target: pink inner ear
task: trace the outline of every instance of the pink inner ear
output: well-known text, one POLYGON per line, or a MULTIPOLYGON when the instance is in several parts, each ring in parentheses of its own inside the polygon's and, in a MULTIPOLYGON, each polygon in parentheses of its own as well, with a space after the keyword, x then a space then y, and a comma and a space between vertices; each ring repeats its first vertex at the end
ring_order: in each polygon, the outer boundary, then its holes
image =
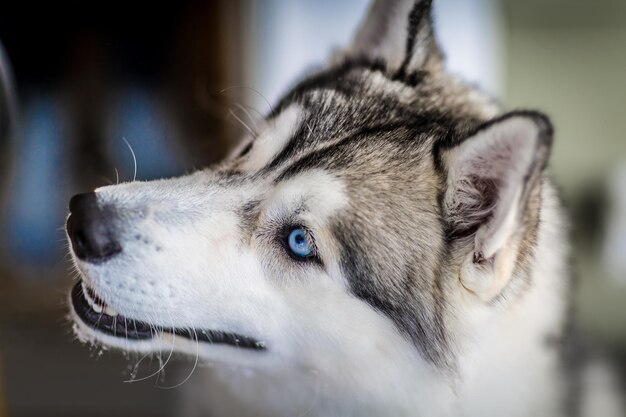
POLYGON ((519 155, 525 148, 524 143, 519 143, 517 138, 514 136, 509 138, 495 137, 483 144, 478 144, 474 149, 470 150, 466 156, 459 160, 461 175, 474 175, 485 178, 501 178, 506 175, 507 171, 514 169, 515 162, 514 157, 519 155))
MULTIPOLYGON (((510 210, 516 206, 513 200, 519 197, 518 189, 524 186, 525 179, 533 168, 534 153, 537 142, 536 138, 537 130, 534 124, 524 119, 513 118, 504 120, 475 135, 459 146, 451 160, 450 174, 452 182, 446 198, 446 206, 449 222, 452 227, 452 235, 459 237, 472 235, 483 225, 490 224, 489 229, 498 228, 502 223, 510 210)), ((492 229, 489 235, 498 232, 492 229)))
POLYGON ((459 237, 473 234, 480 225, 488 221, 492 215, 497 203, 499 182, 497 179, 480 177, 473 175, 464 178, 458 181, 454 197, 450 205, 448 206, 450 223, 455 227, 454 236, 459 237))

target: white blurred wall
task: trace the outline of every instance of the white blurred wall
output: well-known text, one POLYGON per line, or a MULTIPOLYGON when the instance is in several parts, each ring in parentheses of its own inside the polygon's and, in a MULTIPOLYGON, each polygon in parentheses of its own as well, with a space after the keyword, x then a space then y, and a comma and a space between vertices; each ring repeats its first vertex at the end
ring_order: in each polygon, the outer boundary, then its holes
MULTIPOLYGON (((249 2, 249 20, 245 26, 247 30, 247 62, 253 62, 245 71, 246 83, 260 91, 272 103, 308 69, 324 64, 334 49, 348 44, 358 24, 366 13, 369 4, 368 0, 294 0, 286 2, 279 0, 264 0, 260 2, 249 2)), ((435 3, 436 30, 447 56, 447 65, 454 72, 479 85, 496 96, 502 95, 504 66, 503 45, 504 33, 500 3, 496 0, 444 0, 435 3)))

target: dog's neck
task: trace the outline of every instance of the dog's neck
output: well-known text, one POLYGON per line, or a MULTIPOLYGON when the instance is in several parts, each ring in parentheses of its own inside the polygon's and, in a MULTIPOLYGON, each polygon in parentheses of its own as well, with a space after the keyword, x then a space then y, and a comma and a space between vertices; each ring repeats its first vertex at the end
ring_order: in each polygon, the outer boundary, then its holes
POLYGON ((563 368, 560 345, 567 320, 569 283, 566 258, 568 250, 564 240, 565 227, 563 217, 555 191, 549 183, 544 183, 539 227, 532 266, 528 272, 531 285, 516 299, 511 301, 505 306, 491 305, 484 308, 498 310, 497 314, 484 313, 489 316, 467 336, 462 355, 459 392, 460 415, 504 416, 559 415, 566 393, 561 391, 565 384, 561 383, 563 368))

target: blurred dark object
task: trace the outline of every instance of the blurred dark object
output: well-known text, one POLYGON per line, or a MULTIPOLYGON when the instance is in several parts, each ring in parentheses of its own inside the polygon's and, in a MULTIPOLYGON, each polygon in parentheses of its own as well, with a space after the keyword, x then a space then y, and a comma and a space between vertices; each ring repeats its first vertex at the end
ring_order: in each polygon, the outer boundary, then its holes
POLYGON ((112 171, 113 162, 105 147, 107 116, 120 100, 119 96, 129 89, 142 89, 149 92, 150 98, 172 115, 181 131, 171 141, 183 141, 184 162, 178 171, 214 162, 224 154, 224 121, 219 114, 208 114, 195 103, 197 81, 202 79, 209 95, 224 89, 225 60, 221 59, 219 45, 225 43, 221 31, 224 2, 186 1, 166 4, 120 3, 90 3, 66 1, 33 5, 19 2, 6 3, 0 16, 0 36, 14 65, 19 94, 26 102, 34 96, 53 94, 60 96, 59 106, 65 107, 70 119, 70 129, 77 137, 74 148, 78 155, 74 160, 86 186, 101 185, 103 173, 112 171))
POLYGON ((8 56, 1 42, 0 43, 0 207, 5 198, 5 194, 7 178, 7 168, 9 163, 10 153, 9 149, 10 145, 11 137, 15 128, 16 111, 16 107, 13 76, 11 67, 8 56))
POLYGON ((606 183, 599 182, 595 183, 591 183, 581 187, 575 198, 570 197, 565 203, 571 219, 572 239, 573 244, 578 245, 577 249, 582 251, 597 250, 601 245, 606 232, 606 219, 608 212, 609 204, 606 187, 606 183))
MULTIPOLYGON (((238 83, 236 68, 242 58, 230 37, 240 29, 241 2, 218 1, 188 1, 150 4, 131 2, 88 3, 75 1, 41 3, 7 2, 0 13, 0 39, 7 55, 0 54, 0 225, 0 361, 0 401, 4 384, 8 416, 64 416, 107 415, 160 416, 175 415, 180 408, 181 390, 155 391, 156 377, 130 386, 121 383, 128 378, 127 359, 110 354, 95 362, 87 350, 73 341, 66 323, 65 293, 72 275, 63 259, 66 246, 63 227, 70 196, 112 183, 178 175, 220 160, 240 132, 228 118, 229 100, 220 91, 238 83), (15 78, 9 76, 9 59, 15 78)), ((180 382, 189 371, 189 364, 168 364, 168 382, 180 382)), ((138 376, 147 376, 158 368, 157 360, 149 370, 144 360, 138 376)))
POLYGON ((238 24, 238 7, 227 1, 208 2, 192 1, 147 6, 136 3, 91 3, 67 1, 59 3, 28 4, 15 2, 6 4, 0 17, 0 35, 15 69, 15 77, 21 108, 14 144, 5 163, 3 219, 8 233, 3 236, 7 259, 18 264, 46 267, 58 262, 64 250, 62 227, 69 197, 75 193, 122 181, 174 176, 221 160, 238 131, 227 124, 228 98, 219 93, 235 82, 233 68, 241 58, 223 45, 229 45, 228 35, 238 24))
POLYGON ((4 149, 7 145, 11 131, 14 126, 16 106, 15 99, 15 94, 13 90, 14 86, 11 66, 7 55, 1 42, 0 44, 0 149, 4 149))

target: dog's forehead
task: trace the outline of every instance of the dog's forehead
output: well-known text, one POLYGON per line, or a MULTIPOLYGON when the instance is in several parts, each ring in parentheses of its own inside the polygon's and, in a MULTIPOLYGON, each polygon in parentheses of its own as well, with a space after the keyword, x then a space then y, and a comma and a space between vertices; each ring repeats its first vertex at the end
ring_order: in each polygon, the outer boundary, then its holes
MULTIPOLYGON (((317 165, 329 167, 325 158, 332 157, 332 152, 321 152, 325 148, 340 148, 340 143, 349 142, 351 146, 342 148, 343 158, 349 153, 361 153, 365 150, 376 152, 382 140, 394 142, 391 147, 397 152, 403 153, 419 147, 423 152, 436 141, 451 137, 460 137, 486 119, 493 110, 488 103, 475 104, 478 96, 437 73, 424 73, 409 83, 391 78, 374 65, 352 67, 341 67, 328 70, 308 78, 289 92, 279 103, 267 119, 266 127, 251 144, 247 157, 235 165, 241 169, 280 177, 282 172, 308 155, 318 154, 317 165)), ((310 159, 305 165, 309 167, 314 165, 310 159)))
POLYGON ((373 125, 383 125, 393 120, 391 106, 398 106, 392 99, 384 100, 382 94, 372 94, 361 80, 357 86, 355 82, 349 95, 342 86, 346 81, 333 84, 297 89, 278 105, 276 110, 267 118, 264 127, 252 142, 248 156, 238 167, 248 172, 261 170, 266 174, 271 174, 285 163, 353 133, 357 130, 373 125), (380 107, 386 104, 385 108, 380 107))
MULTIPOLYGON (((292 199, 299 193, 307 198, 325 199, 323 187, 312 186, 316 183, 331 184, 344 193, 344 200, 358 201, 368 196, 372 202, 381 196, 385 199, 395 199, 395 194, 387 192, 392 183, 421 193, 420 185, 437 186, 433 153, 434 145, 443 140, 456 140, 488 117, 489 105, 475 106, 476 94, 435 73, 420 74, 411 83, 391 78, 375 66, 362 65, 355 67, 341 67, 327 70, 306 79, 290 91, 277 105, 266 121, 265 126, 238 157, 226 166, 226 171, 239 172, 246 178, 263 185, 259 189, 265 196, 257 197, 262 201, 268 192, 276 199, 282 195, 276 190, 287 190, 281 184, 285 182, 294 182, 301 185, 285 195, 292 199), (306 176, 308 181, 298 180, 298 176, 306 176)), ((364 205, 351 204, 351 211, 364 205)))

